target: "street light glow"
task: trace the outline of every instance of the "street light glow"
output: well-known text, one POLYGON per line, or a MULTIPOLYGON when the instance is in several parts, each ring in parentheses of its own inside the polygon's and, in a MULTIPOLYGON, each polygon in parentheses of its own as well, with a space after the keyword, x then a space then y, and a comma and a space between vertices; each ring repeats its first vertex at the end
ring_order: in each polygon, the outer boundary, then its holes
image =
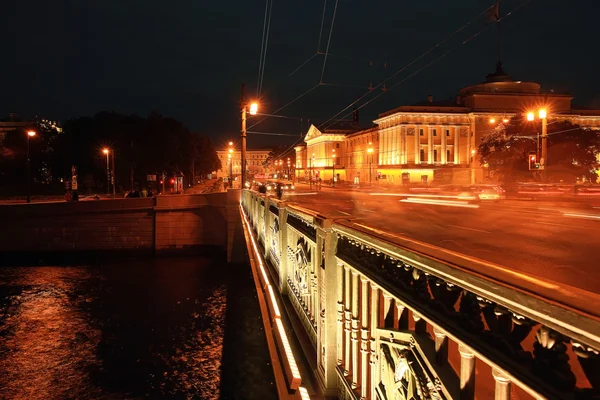
POLYGON ((233 142, 231 140, 228 144, 229 146, 233 146, 233 142))
POLYGON ((538 114, 540 119, 542 119, 546 118, 547 114, 545 109, 540 109, 538 114))
POLYGON ((109 149, 105 148, 101 151, 105 154, 109 154, 109 149))
POLYGON ((229 151, 229 153, 233 153, 233 149, 230 148, 229 151))
POLYGON ((508 118, 504 118, 503 121, 503 123, 508 123, 509 121, 509 119, 508 118))
POLYGON ((528 112, 527 115, 527 120, 529 121, 533 121, 535 117, 534 118, 534 113, 532 112, 528 112))
POLYGON ((490 124, 494 124, 496 122, 495 118, 490 118, 489 121, 490 124))
POLYGON ((252 115, 256 115, 258 110, 258 104, 256 102, 252 102, 250 106, 250 114, 252 115))
POLYGON ((36 132, 34 131, 28 131, 27 134, 31 137, 35 136, 36 134, 36 132))

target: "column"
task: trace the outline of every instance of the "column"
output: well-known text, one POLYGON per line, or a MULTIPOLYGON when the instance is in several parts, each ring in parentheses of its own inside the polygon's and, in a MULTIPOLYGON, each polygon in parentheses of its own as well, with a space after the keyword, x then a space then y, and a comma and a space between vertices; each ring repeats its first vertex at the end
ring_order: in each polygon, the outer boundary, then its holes
POLYGON ((288 245, 287 236, 288 231, 286 222, 287 216, 287 210, 282 203, 280 206, 284 208, 279 208, 279 241, 278 239, 279 247, 280 262, 279 269, 279 289, 282 294, 286 293, 287 289, 288 268, 287 245, 288 245))
POLYGON ((344 344, 344 375, 347 376, 351 373, 351 345, 350 341, 351 337, 351 313, 350 309, 351 295, 351 291, 350 268, 346 265, 344 265, 344 290, 345 294, 344 303, 344 329, 345 333, 344 344))
POLYGON ((344 350, 343 346, 344 340, 344 270, 342 265, 337 265, 335 269, 336 269, 336 282, 338 282, 338 285, 336 285, 337 305, 337 334, 336 336, 337 344, 336 348, 337 360, 336 362, 338 366, 343 366, 344 350))
POLYGON ((419 125, 414 127, 415 147, 415 164, 420 164, 421 160, 420 159, 420 129, 419 125))
POLYGON ((440 160, 441 164, 446 164, 447 162, 447 156, 446 158, 447 152, 447 139, 446 130, 449 128, 444 126, 441 130, 442 130, 441 135, 441 149, 440 160))
POLYGON ((400 128, 400 164, 407 164, 406 145, 406 126, 405 128, 404 126, 400 128))
POLYGON ((264 240, 265 240, 264 247, 265 252, 264 256, 265 260, 267 259, 269 254, 271 243, 271 232, 270 227, 272 218, 273 218, 272 214, 269 209, 269 202, 265 195, 264 202, 264 219, 263 217, 264 225, 264 233, 265 231, 264 240))
POLYGON ((438 328, 434 326, 435 343, 436 361, 437 365, 444 365, 447 363, 448 355, 448 339, 445 332, 438 328))
MULTIPOLYGON (((318 330, 317 349, 320 356, 318 362, 322 368, 317 369, 323 370, 322 379, 322 385, 327 396, 337 393, 337 378, 336 367, 342 336, 339 332, 341 325, 339 318, 338 306, 342 291, 342 267, 338 265, 335 253, 337 242, 337 235, 329 229, 318 233, 317 242, 321 241, 324 245, 324 270, 318 264, 315 269, 317 282, 319 282, 319 275, 324 274, 321 285, 316 285, 316 297, 313 301, 315 312, 314 317, 317 321, 321 321, 322 325, 318 330), (321 306, 324 310, 324 317, 318 307, 324 294, 324 300, 321 306)), ((314 256, 320 252, 313 251, 314 256)), ((321 258, 316 256, 314 258, 318 260, 321 258)), ((321 248, 318 243, 317 248, 321 248)))
POLYGON ((379 381, 377 363, 377 341, 376 337, 379 326, 380 304, 380 292, 378 287, 372 284, 371 285, 371 310, 370 326, 371 344, 370 348, 371 352, 369 365, 371 373, 370 392, 371 399, 376 399, 375 388, 379 381))
POLYGON ((460 164, 460 144, 459 146, 460 138, 460 127, 456 126, 453 128, 454 132, 453 146, 454 148, 454 164, 460 164))
POLYGON ((361 322, 361 362, 360 360, 361 368, 361 381, 360 385, 361 391, 361 398, 365 399, 369 396, 368 377, 369 377, 368 370, 368 360, 370 340, 369 333, 369 327, 370 323, 369 318, 369 310, 370 306, 368 296, 368 280, 361 276, 361 300, 360 304, 361 316, 360 318, 361 322))
POLYGON ((359 292, 360 288, 358 284, 358 274, 356 271, 352 271, 352 345, 352 382, 351 384, 353 389, 357 388, 359 383, 359 376, 360 372, 358 364, 359 358, 359 322, 358 318, 359 296, 359 292))
POLYGON ((492 370, 492 374, 494 378, 495 382, 495 397, 494 395, 495 400, 510 400, 511 388, 511 383, 508 377, 501 371, 494 368, 492 370))
POLYGON ((393 128, 392 141, 391 158, 392 156, 392 164, 396 165, 400 163, 399 160, 398 156, 399 150, 399 140, 398 129, 399 129, 397 126, 393 128))
POLYGON ((460 368, 460 400, 474 400, 475 384, 475 358, 472 350, 462 345, 459 345, 459 351, 461 359, 460 368))
POLYGON ((428 159, 427 163, 432 165, 433 161, 433 127, 429 126, 427 129, 428 129, 428 159))

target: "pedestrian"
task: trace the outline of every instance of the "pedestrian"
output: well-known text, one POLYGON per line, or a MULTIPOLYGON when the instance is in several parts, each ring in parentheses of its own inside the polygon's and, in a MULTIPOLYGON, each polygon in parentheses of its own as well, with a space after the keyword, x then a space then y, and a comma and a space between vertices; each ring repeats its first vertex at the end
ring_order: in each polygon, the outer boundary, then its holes
POLYGON ((141 192, 141 197, 145 198, 146 197, 148 196, 148 192, 146 188, 143 188, 141 192))

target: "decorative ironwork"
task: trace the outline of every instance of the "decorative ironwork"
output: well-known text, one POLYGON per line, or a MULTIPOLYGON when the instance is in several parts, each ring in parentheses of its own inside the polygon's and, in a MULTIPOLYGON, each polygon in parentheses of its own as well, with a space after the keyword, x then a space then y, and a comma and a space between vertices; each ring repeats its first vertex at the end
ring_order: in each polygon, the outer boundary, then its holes
POLYGON ((316 236, 317 238, 316 228, 309 223, 303 219, 291 213, 288 213, 287 220, 287 224, 291 226, 311 240, 316 243, 316 236))

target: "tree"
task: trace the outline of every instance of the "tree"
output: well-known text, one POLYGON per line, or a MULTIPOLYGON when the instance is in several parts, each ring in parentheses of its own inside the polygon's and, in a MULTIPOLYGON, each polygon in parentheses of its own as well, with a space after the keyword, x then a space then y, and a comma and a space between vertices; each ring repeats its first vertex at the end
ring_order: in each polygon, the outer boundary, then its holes
POLYGON ((275 164, 276 160, 288 149, 284 146, 278 146, 278 147, 271 151, 263 163, 263 168, 269 173, 273 172, 275 169, 275 164))
POLYGON ((206 137, 196 134, 192 134, 193 148, 193 159, 195 174, 205 175, 221 169, 221 162, 210 140, 206 137))
MULTIPOLYGON (((528 157, 531 152, 537 154, 539 162, 540 151, 538 149, 538 134, 541 130, 541 123, 525 121, 522 117, 515 117, 507 123, 498 125, 494 131, 483 138, 478 148, 481 163, 489 168, 490 172, 502 182, 512 182, 522 180, 539 180, 539 174, 534 171, 529 171, 528 157)), ((548 126, 548 155, 549 165, 545 165, 548 178, 552 181, 560 181, 573 182, 577 179, 583 177, 595 183, 597 176, 596 170, 598 166, 597 157, 600 151, 600 133, 562 120, 551 120, 548 126)))

